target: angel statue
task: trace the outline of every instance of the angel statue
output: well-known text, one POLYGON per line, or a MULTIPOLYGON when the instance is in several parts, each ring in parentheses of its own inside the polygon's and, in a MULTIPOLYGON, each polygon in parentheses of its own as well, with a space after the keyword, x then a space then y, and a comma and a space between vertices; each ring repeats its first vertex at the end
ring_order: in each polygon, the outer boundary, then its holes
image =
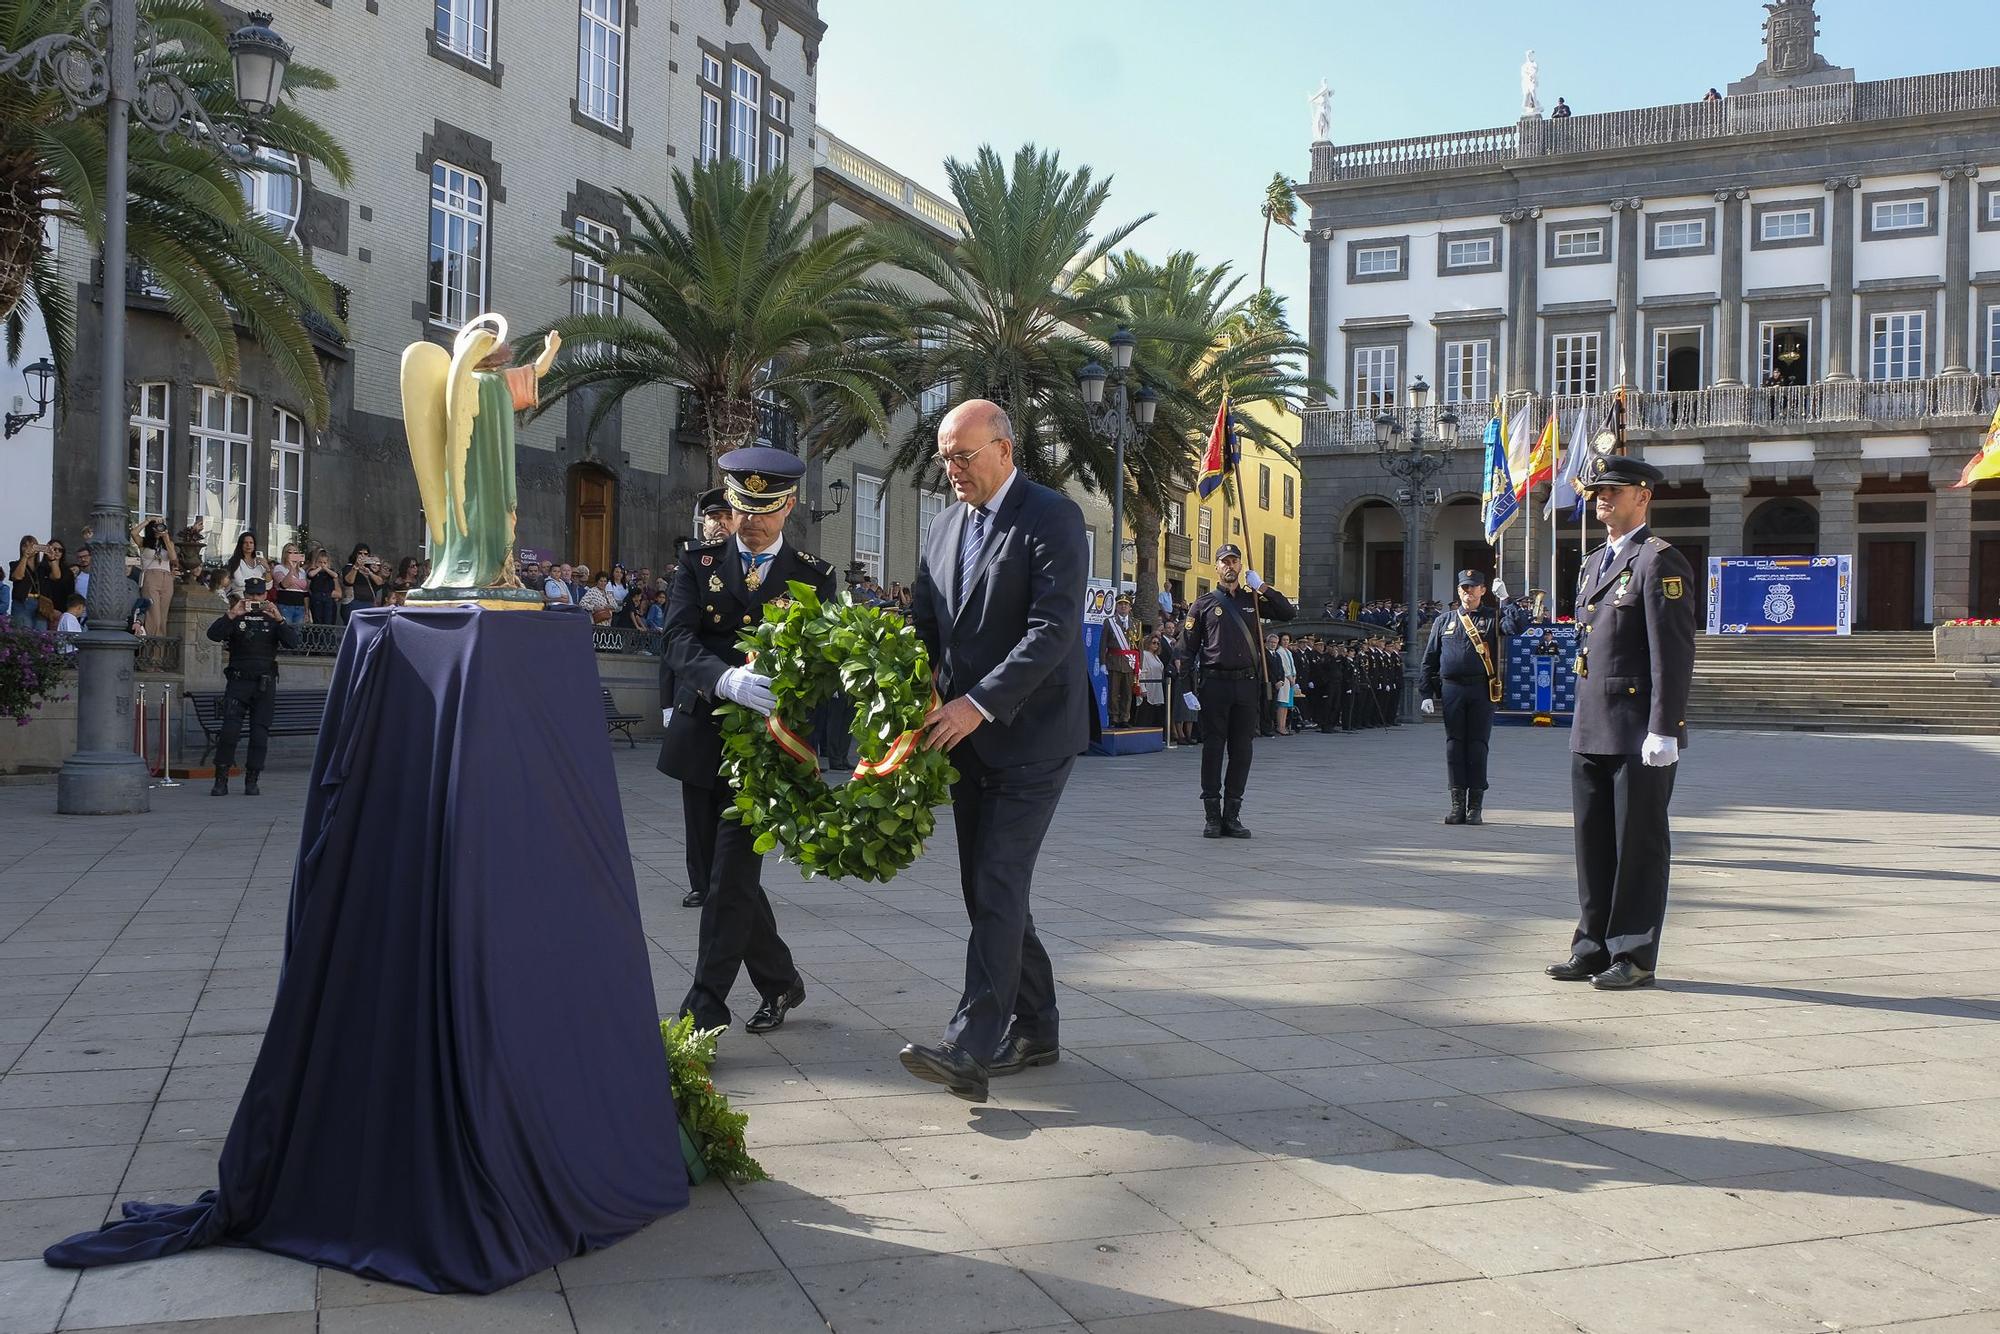
POLYGON ((1313 142, 1320 142, 1330 140, 1330 107, 1334 94, 1323 77, 1317 91, 1308 97, 1308 103, 1313 109, 1313 142))
POLYGON ((538 405, 538 380, 549 371, 561 343, 551 331, 534 363, 515 367, 505 317, 491 312, 479 315, 460 330, 450 352, 427 340, 407 346, 401 360, 401 385, 406 433, 431 541, 431 574, 421 589, 409 592, 409 602, 477 602, 484 606, 540 608, 541 592, 524 588, 514 568, 514 545, 517 510, 515 413, 538 405))
POLYGON ((1542 111, 1538 96, 1539 66, 1534 50, 1528 49, 1521 68, 1522 104, 1521 117, 1540 117, 1542 111))

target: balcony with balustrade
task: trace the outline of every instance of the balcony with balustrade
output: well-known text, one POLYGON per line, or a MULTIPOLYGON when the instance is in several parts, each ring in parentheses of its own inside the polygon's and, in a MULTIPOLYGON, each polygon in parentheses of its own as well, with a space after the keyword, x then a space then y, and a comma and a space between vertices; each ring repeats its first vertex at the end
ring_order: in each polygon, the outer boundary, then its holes
POLYGON ((965 230, 965 219, 953 203, 827 131, 823 122, 816 129, 818 144, 816 167, 825 169, 863 190, 955 237, 965 230))

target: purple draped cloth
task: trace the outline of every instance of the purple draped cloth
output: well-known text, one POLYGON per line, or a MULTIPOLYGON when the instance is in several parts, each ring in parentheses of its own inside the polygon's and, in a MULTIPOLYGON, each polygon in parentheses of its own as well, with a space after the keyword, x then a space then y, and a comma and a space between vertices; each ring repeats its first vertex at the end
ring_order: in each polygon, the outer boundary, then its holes
POLYGON ((686 1205, 688 1186, 586 614, 381 608, 355 614, 335 670, 308 789, 283 967, 270 1023, 219 1162, 219 1186, 189 1205, 125 1204, 123 1219, 48 1248, 49 1264, 77 1268, 153 1258, 208 1244, 242 1244, 433 1292, 488 1292, 627 1235, 686 1205))

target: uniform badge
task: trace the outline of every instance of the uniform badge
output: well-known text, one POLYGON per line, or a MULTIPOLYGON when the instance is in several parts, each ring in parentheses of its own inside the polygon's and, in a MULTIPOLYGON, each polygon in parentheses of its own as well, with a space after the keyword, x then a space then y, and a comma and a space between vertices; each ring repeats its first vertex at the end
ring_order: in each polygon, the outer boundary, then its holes
POLYGON ((705 567, 713 565, 713 555, 705 555, 701 557, 701 564, 705 567))
POLYGON ((718 575, 710 575, 707 587, 712 592, 718 592, 722 590, 723 584, 718 575))
POLYGON ((1684 595, 1684 580, 1678 576, 1669 576, 1662 579, 1662 590, 1664 597, 1670 600, 1678 600, 1684 595))
POLYGON ((1191 615, 1186 618, 1185 629, 1192 630, 1196 627, 1196 618, 1191 615))
POLYGON ((1210 617, 1219 619, 1222 614, 1220 606, 1211 606, 1210 617))

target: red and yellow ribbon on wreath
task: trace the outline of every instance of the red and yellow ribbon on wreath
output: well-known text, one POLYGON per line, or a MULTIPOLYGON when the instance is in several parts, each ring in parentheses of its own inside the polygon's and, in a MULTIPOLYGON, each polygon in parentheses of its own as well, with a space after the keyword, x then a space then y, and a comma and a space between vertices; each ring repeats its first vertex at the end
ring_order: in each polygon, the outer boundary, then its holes
MULTIPOLYGON (((910 729, 901 733, 889 747, 880 761, 872 762, 861 760, 854 766, 853 775, 856 779, 887 776, 897 772, 916 750, 920 737, 920 729, 910 729)), ((818 769, 818 756, 812 745, 798 735, 774 712, 763 719, 766 731, 783 751, 802 764, 818 769)), ((939 698, 933 688, 929 709, 934 710, 939 705, 939 698)))

